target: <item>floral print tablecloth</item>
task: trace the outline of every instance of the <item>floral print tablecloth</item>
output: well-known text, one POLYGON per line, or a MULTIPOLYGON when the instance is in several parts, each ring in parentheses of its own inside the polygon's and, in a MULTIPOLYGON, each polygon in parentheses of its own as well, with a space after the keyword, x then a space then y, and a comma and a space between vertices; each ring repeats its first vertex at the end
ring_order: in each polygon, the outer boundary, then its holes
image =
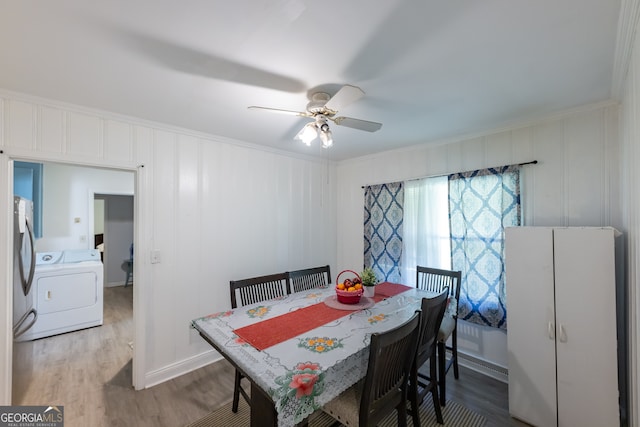
POLYGON ((422 298, 435 295, 413 288, 377 303, 371 308, 358 311, 345 311, 343 317, 260 351, 245 342, 234 333, 235 329, 278 316, 315 304, 323 304, 326 298, 334 295, 333 287, 310 290, 224 312, 215 313, 195 320, 191 323, 200 332, 221 348, 247 375, 273 399, 278 416, 278 425, 284 427, 293 426, 364 377, 367 369, 368 349, 371 334, 391 329, 407 321, 419 306, 422 298))

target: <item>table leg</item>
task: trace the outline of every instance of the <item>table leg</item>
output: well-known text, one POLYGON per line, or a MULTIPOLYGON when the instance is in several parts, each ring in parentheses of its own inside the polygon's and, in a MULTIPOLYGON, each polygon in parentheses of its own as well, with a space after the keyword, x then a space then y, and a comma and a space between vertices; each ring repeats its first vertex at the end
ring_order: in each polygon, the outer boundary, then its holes
POLYGON ((251 427, 259 427, 272 426, 277 427, 277 412, 276 412, 273 400, 259 387, 253 382, 251 382, 251 427))

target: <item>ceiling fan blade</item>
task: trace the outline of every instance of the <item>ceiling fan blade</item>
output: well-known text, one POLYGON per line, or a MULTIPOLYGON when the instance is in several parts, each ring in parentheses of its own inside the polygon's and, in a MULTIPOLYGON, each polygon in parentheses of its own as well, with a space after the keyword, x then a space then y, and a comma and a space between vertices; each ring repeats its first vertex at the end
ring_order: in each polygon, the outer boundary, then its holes
POLYGON ((299 116, 304 117, 310 117, 309 113, 296 111, 287 110, 272 108, 256 106, 249 106, 248 109, 259 110, 282 114, 299 116))
POLYGON ((330 100, 325 103, 325 108, 336 112, 340 110, 341 108, 354 102, 361 98, 365 93, 358 87, 350 85, 344 85, 330 100))
POLYGON ((378 130, 382 127, 382 123, 368 121, 346 117, 337 117, 331 120, 338 125, 344 126, 356 129, 370 132, 374 132, 378 130))

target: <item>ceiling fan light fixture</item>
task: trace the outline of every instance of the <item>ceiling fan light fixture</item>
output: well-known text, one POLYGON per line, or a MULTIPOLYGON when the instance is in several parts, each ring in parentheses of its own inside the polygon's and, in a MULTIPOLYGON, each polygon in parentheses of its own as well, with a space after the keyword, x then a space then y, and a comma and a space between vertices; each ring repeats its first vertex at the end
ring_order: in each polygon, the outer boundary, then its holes
POLYGON ((333 144, 332 134, 328 127, 329 126, 325 124, 321 129, 319 133, 320 140, 322 141, 322 147, 324 148, 328 148, 332 146, 333 144))
POLYGON ((295 111, 264 107, 252 106, 247 108, 254 110, 264 110, 284 114, 314 119, 315 121, 307 124, 299 131, 295 138, 310 146, 313 140, 317 137, 321 139, 323 148, 330 148, 333 144, 333 138, 329 127, 328 120, 332 121, 336 125, 348 127, 359 130, 371 132, 378 131, 383 124, 344 116, 335 117, 338 112, 341 108, 358 100, 365 94, 363 90, 358 87, 346 84, 344 85, 332 96, 325 92, 316 92, 311 94, 309 103, 307 105, 306 111, 295 111))
POLYGON ((313 122, 311 122, 306 124, 296 136, 295 139, 300 140, 308 146, 310 146, 311 142, 318 136, 318 132, 316 128, 316 124, 313 122))

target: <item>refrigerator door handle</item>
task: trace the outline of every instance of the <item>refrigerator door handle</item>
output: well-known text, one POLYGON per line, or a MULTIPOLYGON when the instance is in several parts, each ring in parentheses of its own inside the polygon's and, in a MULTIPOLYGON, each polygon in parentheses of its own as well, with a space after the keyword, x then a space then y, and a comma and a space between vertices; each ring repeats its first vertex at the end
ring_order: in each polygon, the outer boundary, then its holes
POLYGON ((13 328, 13 334, 14 340, 16 339, 28 331, 34 325, 38 318, 37 309, 33 308, 26 313, 25 313, 13 328), (30 315, 33 315, 33 319, 31 321, 27 326, 22 329, 20 329, 22 325, 26 322, 30 315))
POLYGON ((22 258, 22 253, 20 250, 18 254, 19 258, 20 278, 21 276, 23 290, 25 295, 28 295, 31 290, 36 264, 36 256, 34 244, 34 237, 32 227, 29 220, 25 218, 26 229, 28 233, 29 237, 30 248, 31 254, 31 264, 29 268, 29 273, 27 278, 25 281, 24 274, 24 261, 22 258))
MULTIPOLYGON (((31 262, 27 284, 27 294, 29 294, 31 290, 36 264, 36 255, 34 243, 34 234, 32 226, 29 219, 25 222, 29 234, 31 253, 31 262)), ((37 312, 36 315, 37 317, 37 312)))

